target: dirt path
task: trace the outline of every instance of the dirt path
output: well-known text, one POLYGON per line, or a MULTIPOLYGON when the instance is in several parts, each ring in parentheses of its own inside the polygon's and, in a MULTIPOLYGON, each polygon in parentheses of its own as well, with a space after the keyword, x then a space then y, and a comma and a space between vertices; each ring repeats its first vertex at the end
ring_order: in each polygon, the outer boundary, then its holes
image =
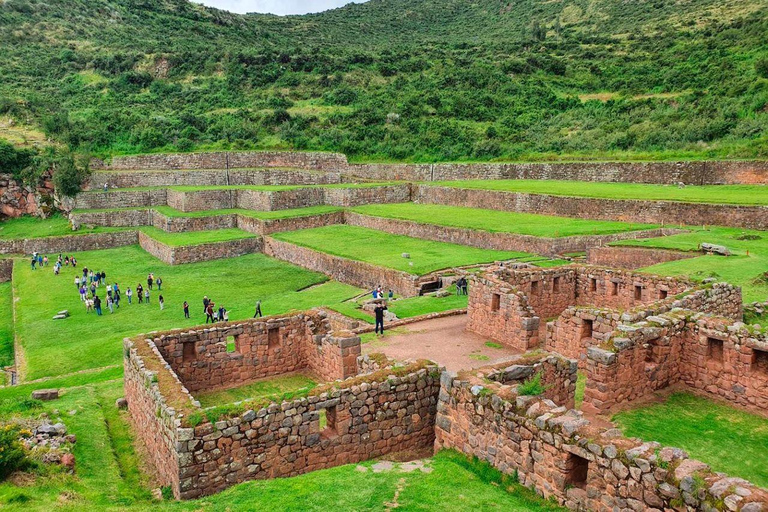
POLYGON ((397 328, 374 340, 363 345, 363 354, 382 353, 397 360, 412 359, 429 359, 438 363, 450 371, 481 367, 490 364, 513 359, 520 353, 500 345, 490 343, 488 339, 465 330, 467 315, 458 315, 419 322, 397 328))

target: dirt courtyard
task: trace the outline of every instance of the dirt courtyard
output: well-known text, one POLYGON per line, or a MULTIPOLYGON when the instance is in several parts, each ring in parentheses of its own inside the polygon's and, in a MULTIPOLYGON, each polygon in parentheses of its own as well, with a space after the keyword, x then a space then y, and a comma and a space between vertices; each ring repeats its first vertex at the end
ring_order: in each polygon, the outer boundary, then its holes
POLYGON ((446 367, 447 370, 453 372, 465 369, 475 368, 509 360, 514 360, 520 353, 496 343, 492 343, 486 338, 465 330, 467 315, 453 316, 423 321, 385 331, 385 335, 374 339, 364 344, 362 348, 363 354, 382 353, 397 360, 414 359, 428 359, 446 367))

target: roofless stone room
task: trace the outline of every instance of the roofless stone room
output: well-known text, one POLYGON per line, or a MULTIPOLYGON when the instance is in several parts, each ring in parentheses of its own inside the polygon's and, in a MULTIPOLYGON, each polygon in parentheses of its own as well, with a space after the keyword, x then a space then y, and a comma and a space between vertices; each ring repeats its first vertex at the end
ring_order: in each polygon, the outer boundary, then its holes
POLYGON ((768 92, 768 7, 760 0, 501 2, 497 0, 92 0, 0 0, 0 455, 0 508, 11 510, 102 510, 455 511, 768 512, 768 92))

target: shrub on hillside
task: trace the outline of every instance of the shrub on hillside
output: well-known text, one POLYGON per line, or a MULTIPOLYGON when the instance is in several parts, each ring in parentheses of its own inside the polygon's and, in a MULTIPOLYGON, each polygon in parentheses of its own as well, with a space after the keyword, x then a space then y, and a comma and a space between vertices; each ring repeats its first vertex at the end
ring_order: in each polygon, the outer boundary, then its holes
POLYGON ((26 451, 19 439, 23 435, 19 426, 11 424, 0 427, 0 481, 4 480, 9 475, 15 471, 25 469, 29 464, 26 451))

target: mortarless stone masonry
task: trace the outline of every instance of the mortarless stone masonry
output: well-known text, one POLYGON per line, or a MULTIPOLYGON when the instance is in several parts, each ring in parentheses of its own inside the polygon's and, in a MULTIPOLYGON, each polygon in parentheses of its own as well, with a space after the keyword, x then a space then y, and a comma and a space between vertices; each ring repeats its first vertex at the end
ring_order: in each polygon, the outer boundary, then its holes
POLYGON ((109 164, 97 159, 91 160, 91 168, 95 170, 175 170, 220 169, 293 168, 311 170, 336 171, 344 169, 348 166, 346 156, 333 153, 294 152, 247 151, 243 152, 208 152, 173 154, 151 154, 113 157, 109 164))
POLYGON ((637 247, 601 247, 591 246, 586 249, 587 253, 586 259, 588 264, 629 269, 636 269, 650 266, 664 262, 693 258, 701 255, 701 253, 637 247))
POLYGON ((169 265, 185 264, 224 258, 230 258, 263 251, 263 240, 259 237, 254 237, 225 241, 183 246, 171 246, 163 243, 142 232, 138 231, 138 241, 142 249, 169 265))

